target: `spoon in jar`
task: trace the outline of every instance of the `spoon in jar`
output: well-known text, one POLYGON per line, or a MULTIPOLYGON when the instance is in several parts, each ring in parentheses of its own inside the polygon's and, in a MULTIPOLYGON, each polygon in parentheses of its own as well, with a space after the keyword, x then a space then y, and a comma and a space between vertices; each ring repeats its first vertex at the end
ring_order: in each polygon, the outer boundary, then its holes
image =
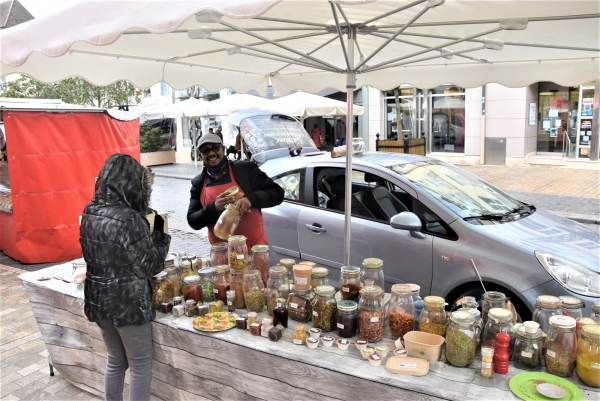
POLYGON ((482 279, 474 262, 471 256, 469 254, 470 262, 481 284, 484 291, 485 292, 487 292, 483 283, 482 279))

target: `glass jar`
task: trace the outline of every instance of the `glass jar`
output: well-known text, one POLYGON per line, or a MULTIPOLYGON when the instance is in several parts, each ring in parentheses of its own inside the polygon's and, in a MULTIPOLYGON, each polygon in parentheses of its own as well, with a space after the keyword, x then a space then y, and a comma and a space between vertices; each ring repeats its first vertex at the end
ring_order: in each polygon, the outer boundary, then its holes
POLYGON ((277 298, 275 307, 273 310, 273 325, 277 327, 280 323, 284 328, 288 328, 288 319, 289 315, 285 305, 286 303, 286 298, 277 298))
POLYGON ((166 257, 165 260, 165 267, 169 267, 171 264, 177 268, 180 269, 182 260, 179 255, 178 253, 172 252, 168 252, 166 257))
MULTIPOLYGON (((198 260, 198 264, 199 262, 198 268, 199 270, 205 268, 211 267, 212 265, 210 256, 205 256, 203 257, 199 257, 198 260)), ((224 264, 228 264, 226 260, 224 264)))
POLYGON ((249 328, 251 324, 256 323, 258 320, 257 313, 255 312, 249 312, 248 315, 247 323, 247 327, 249 328))
POLYGON ((197 275, 197 271, 193 269, 192 260, 196 258, 195 255, 188 255, 184 252, 180 253, 181 261, 181 266, 180 273, 181 287, 183 287, 185 278, 192 275, 197 275))
POLYGON ((580 340, 581 329, 585 326, 588 325, 594 325, 598 324, 598 322, 591 318, 585 317, 581 317, 577 319, 576 320, 576 330, 578 341, 580 340))
MULTIPOLYGON (((85 281, 87 269, 87 264, 84 259, 80 258, 75 260, 71 262, 72 266, 72 271, 73 279, 77 278, 81 278, 85 281)), ((165 264, 166 266, 166 262, 165 260, 165 264)))
POLYGON ((258 270, 264 283, 266 283, 268 279, 269 266, 270 250, 269 245, 254 245, 251 250, 251 268, 258 270))
POLYGON ((352 338, 356 333, 358 322, 358 304, 354 301, 348 300, 344 300, 337 303, 337 317, 336 319, 337 335, 343 338, 352 338))
POLYGON ((474 297, 466 296, 463 301, 460 310, 469 312, 474 318, 479 331, 479 335, 477 339, 478 348, 481 341, 481 335, 483 332, 484 327, 483 323, 483 319, 481 317, 481 313, 478 309, 478 303, 474 297))
POLYGON ((493 308, 502 308, 507 309, 507 302, 508 300, 505 294, 495 291, 488 291, 483 294, 480 304, 482 311, 482 315, 484 328, 487 322, 489 310, 493 308))
POLYGON ((323 285, 316 288, 315 292, 318 298, 316 300, 313 306, 313 327, 321 329, 324 332, 329 332, 335 330, 336 326, 336 317, 337 305, 334 297, 336 291, 333 286, 323 285))
POLYGON ((593 319, 594 319, 600 323, 600 301, 597 301, 593 303, 592 308, 592 314, 589 316, 593 319))
POLYGON ((269 318, 265 318, 262 320, 261 331, 261 336, 266 337, 268 337, 268 332, 273 326, 273 320, 269 318))
MULTIPOLYGON (((376 258, 367 258, 363 260, 362 267, 361 278, 361 282, 364 283, 369 279, 374 281, 373 285, 385 289, 385 279, 383 271, 383 260, 376 258)), ((361 286, 364 287, 364 285, 361 286)))
POLYGON ((294 288, 290 293, 287 300, 287 308, 290 319, 300 322, 309 322, 312 316, 312 304, 313 294, 311 289, 301 290, 294 288))
POLYGON ((550 327, 549 322, 549 317, 557 315, 562 315, 561 306, 561 302, 559 298, 554 296, 545 295, 537 296, 535 308, 532 317, 532 321, 537 322, 540 326, 541 329, 544 334, 548 333, 550 327))
POLYGON ((295 330, 292 336, 293 343, 298 345, 302 345, 306 343, 306 334, 305 330, 304 325, 295 325, 295 330))
POLYGON ((423 301, 423 307, 419 319, 419 330, 423 332, 444 336, 446 332, 447 319, 445 309, 446 303, 444 298, 437 296, 426 296, 423 301))
POLYGON ((203 300, 202 302, 208 303, 214 301, 214 268, 206 268, 199 271, 198 274, 201 284, 202 288, 203 300))
POLYGON ((244 298, 243 283, 244 271, 239 271, 231 269, 230 272, 230 289, 235 291, 235 307, 238 309, 242 309, 246 307, 244 298))
POLYGON ((477 339, 479 336, 479 329, 472 314, 466 311, 455 311, 450 316, 450 321, 448 324, 446 332, 446 359, 452 365, 461 367, 470 365, 474 361, 477 347, 477 339))
POLYGON ((343 300, 351 300, 355 301, 358 300, 359 295, 361 287, 360 277, 361 271, 359 267, 355 266, 342 266, 341 271, 339 288, 340 286, 340 292, 343 300))
POLYGON ((519 369, 533 371, 540 370, 543 354, 543 349, 542 330, 538 327, 533 327, 529 328, 525 325, 518 328, 516 335, 515 343, 513 353, 514 366, 519 369))
POLYGON ((235 300, 235 291, 233 290, 228 290, 226 293, 226 297, 227 311, 230 312, 234 312, 236 311, 235 300))
POLYGON ((226 292, 230 290, 230 269, 228 265, 222 265, 220 266, 216 266, 213 268, 215 272, 214 287, 214 299, 221 301, 226 304, 227 298, 226 292))
POLYGON ((265 302, 264 285, 258 270, 247 270, 244 275, 243 284, 244 298, 247 309, 251 311, 258 312, 264 310, 265 302))
POLYGON ((364 141, 362 137, 358 137, 356 138, 352 138, 352 149, 353 155, 361 155, 364 153, 366 146, 364 141))
POLYGON ((197 307, 198 302, 193 299, 189 299, 185 301, 184 308, 184 312, 187 317, 192 317, 197 315, 198 314, 197 307))
POLYGON ((210 256, 210 260, 211 266, 216 266, 225 265, 229 264, 228 255, 228 242, 218 242, 220 243, 215 243, 211 245, 210 256))
POLYGON ((358 325, 359 339, 368 341, 369 343, 376 342, 382 339, 384 331, 384 326, 385 318, 383 310, 383 299, 384 293, 381 287, 373 285, 373 280, 369 279, 365 281, 365 285, 358 307, 358 325))
POLYGON ((310 285, 311 275, 313 267, 307 264, 298 264, 293 266, 294 276, 294 288, 300 290, 304 290, 311 289, 310 285))
POLYGON ((293 259, 289 258, 286 258, 279 260, 278 264, 285 267, 287 271, 290 284, 291 285, 293 285, 293 267, 296 263, 297 262, 293 259))
POLYGON ((284 266, 274 266, 269 269, 269 277, 267 281, 266 291, 267 306, 267 310, 270 315, 273 315, 273 309, 275 308, 278 298, 284 298, 284 308, 285 306, 285 301, 288 297, 290 292, 287 270, 284 266))
POLYGON ((211 302, 208 305, 208 306, 210 313, 212 313, 221 312, 223 308, 224 304, 222 301, 218 300, 211 302))
POLYGON ((153 304, 154 308, 159 309, 161 303, 171 301, 174 295, 174 291, 173 286, 170 281, 166 280, 167 273, 163 271, 154 276, 152 280, 153 296, 153 304))
POLYGON ((392 336, 393 339, 403 338, 406 333, 413 330, 415 321, 414 312, 414 306, 411 287, 405 284, 394 284, 391 289, 391 297, 389 304, 388 321, 392 336))
POLYGON ((560 296, 559 298, 562 303, 561 311, 563 315, 569 316, 575 319, 583 317, 582 308, 586 307, 582 300, 575 297, 567 296, 560 296))
POLYGON ((239 212, 236 208, 234 204, 228 204, 223 211, 213 229, 214 234, 219 238, 227 241, 229 237, 234 235, 235 231, 237 228, 241 219, 241 216, 239 212))
POLYGON ((182 289, 184 296, 184 300, 192 299, 200 303, 204 303, 203 294, 201 280, 199 276, 189 276, 184 278, 184 283, 182 289))
POLYGON ((413 299, 414 308, 415 312, 414 316, 415 318, 415 322, 413 330, 418 332, 419 328, 419 320, 421 312, 423 308, 423 301, 420 295, 420 286, 416 284, 406 284, 411 287, 411 291, 412 291, 411 295, 413 299))
POLYGON ((231 269, 238 270, 243 270, 247 268, 248 264, 248 249, 246 243, 246 237, 242 235, 234 235, 229 237, 228 242, 228 255, 229 265, 231 269))
POLYGON ((546 370, 550 373, 562 377, 568 377, 572 376, 575 369, 577 352, 576 323, 575 319, 567 316, 559 315, 557 316, 551 316, 549 320, 550 326, 546 341, 546 351, 545 358, 546 370))
POLYGON ((325 285, 329 285, 329 272, 327 268, 323 267, 314 267, 311 273, 311 287, 314 292, 318 286, 325 285))
MULTIPOLYGON (((496 335, 501 332, 508 334, 510 338, 512 334, 512 329, 513 325, 512 320, 512 314, 510 310, 503 308, 491 308, 488 312, 488 319, 484 328, 483 339, 483 346, 493 347, 496 350, 496 335)), ((507 350, 510 360, 513 350, 509 348, 507 350)))
POLYGON ((181 282, 179 274, 179 269, 173 265, 172 265, 164 270, 166 274, 166 280, 170 281, 173 287, 173 292, 174 296, 180 296, 181 294, 181 282))
POLYGON ((226 195, 235 197, 234 198, 234 202, 244 197, 246 195, 245 194, 240 188, 236 186, 232 186, 225 191, 226 195))
POLYGON ((581 329, 581 335, 577 350, 576 372, 578 377, 585 383, 590 386, 596 387, 600 387, 600 325, 587 325, 581 329))

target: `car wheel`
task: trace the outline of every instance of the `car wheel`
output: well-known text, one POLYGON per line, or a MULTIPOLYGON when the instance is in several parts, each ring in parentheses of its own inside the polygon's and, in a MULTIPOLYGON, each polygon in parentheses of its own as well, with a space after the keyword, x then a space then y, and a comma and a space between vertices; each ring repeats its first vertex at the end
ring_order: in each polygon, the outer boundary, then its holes
MULTIPOLYGON (((531 312, 523 302, 519 298, 509 291, 502 287, 486 283, 485 286, 488 291, 498 291, 504 293, 510 300, 517 312, 517 317, 518 321, 523 321, 530 320, 532 315, 531 312)), ((454 311, 460 309, 464 297, 469 296, 475 297, 480 302, 484 292, 482 288, 479 284, 474 284, 458 291, 458 295, 450 297, 447 301, 450 307, 450 311, 454 311)))

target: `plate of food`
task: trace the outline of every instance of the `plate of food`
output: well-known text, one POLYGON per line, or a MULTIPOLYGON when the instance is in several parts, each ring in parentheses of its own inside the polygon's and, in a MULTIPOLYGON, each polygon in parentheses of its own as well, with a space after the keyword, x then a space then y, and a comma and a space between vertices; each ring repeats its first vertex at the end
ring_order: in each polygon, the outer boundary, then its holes
POLYGON ((576 385, 565 379, 551 374, 540 372, 526 372, 515 375, 509 382, 509 386, 512 392, 521 399, 530 401, 542 400, 547 401, 550 399, 539 392, 538 387, 546 388, 540 384, 549 384, 560 387, 564 392, 564 396, 558 399, 566 401, 578 401, 584 399, 583 393, 576 385))
POLYGON ((205 332, 215 332, 224 331, 235 327, 236 322, 237 314, 229 312, 214 312, 195 318, 192 324, 194 329, 205 332))

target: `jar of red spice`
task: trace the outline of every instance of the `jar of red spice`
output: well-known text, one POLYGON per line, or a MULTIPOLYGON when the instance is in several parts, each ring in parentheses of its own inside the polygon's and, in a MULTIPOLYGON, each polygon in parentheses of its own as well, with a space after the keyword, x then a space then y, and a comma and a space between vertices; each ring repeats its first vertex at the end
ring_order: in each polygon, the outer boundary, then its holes
POLYGON ((381 287, 373 285, 373 280, 365 280, 365 288, 363 288, 363 293, 358 306, 358 330, 360 339, 368 341, 369 343, 376 342, 382 339, 384 331, 384 324, 385 318, 383 310, 383 300, 384 292, 381 287))
POLYGON ((201 281, 199 276, 195 275, 196 276, 189 276, 184 278, 183 291, 184 299, 186 300, 193 299, 194 301, 202 303, 203 301, 203 295, 201 281))
POLYGON ((394 284, 391 289, 392 295, 389 304, 389 309, 388 320, 393 339, 403 338, 406 333, 413 330, 415 321, 414 314, 414 306, 411 286, 404 284, 394 284))
POLYGON ((213 268, 215 272, 216 276, 214 280, 214 299, 217 301, 227 302, 226 292, 230 290, 230 269, 228 265, 214 266, 213 268))
POLYGON ((213 266, 227 265, 229 263, 228 256, 227 252, 228 252, 228 242, 218 242, 220 243, 215 243, 211 245, 210 256, 210 265, 213 266))
POLYGON ((268 279, 269 265, 270 249, 268 245, 254 245, 251 249, 251 268, 258 270, 263 281, 263 283, 266 283, 268 279))
POLYGON ((356 266, 344 266, 341 268, 340 281, 339 287, 341 295, 344 300, 358 300, 358 298, 361 286, 360 279, 360 268, 356 266))

